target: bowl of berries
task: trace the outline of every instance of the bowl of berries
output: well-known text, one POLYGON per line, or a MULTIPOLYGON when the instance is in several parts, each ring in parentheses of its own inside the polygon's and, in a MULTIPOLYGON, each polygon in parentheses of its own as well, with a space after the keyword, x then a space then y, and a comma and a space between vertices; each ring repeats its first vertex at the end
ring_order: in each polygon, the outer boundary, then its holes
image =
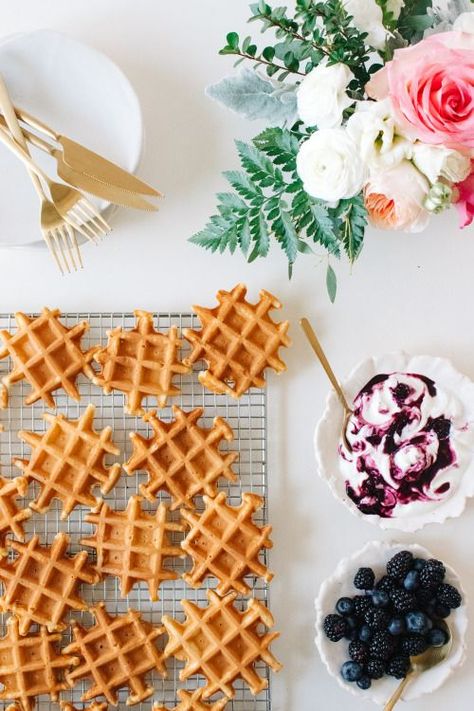
POLYGON ((315 432, 315 451, 319 474, 328 484, 333 494, 347 506, 353 514, 385 529, 395 529, 412 532, 429 523, 445 521, 449 517, 459 516, 465 508, 467 498, 474 495, 474 382, 457 371, 449 360, 430 356, 411 356, 401 351, 365 359, 355 368, 342 386, 353 411, 347 423, 346 444, 341 435, 343 412, 334 390, 329 394, 324 412, 315 432))
POLYGON ((453 569, 435 558, 427 549, 415 544, 407 546, 380 542, 371 542, 350 557, 342 560, 331 577, 323 583, 316 601, 316 644, 324 664, 342 687, 356 695, 370 699, 379 705, 386 702, 400 682, 411 669, 411 658, 422 654, 431 647, 440 647, 451 642, 450 652, 442 662, 412 679, 402 697, 407 701, 415 699, 440 687, 465 660, 467 620, 466 598, 458 576, 453 569))

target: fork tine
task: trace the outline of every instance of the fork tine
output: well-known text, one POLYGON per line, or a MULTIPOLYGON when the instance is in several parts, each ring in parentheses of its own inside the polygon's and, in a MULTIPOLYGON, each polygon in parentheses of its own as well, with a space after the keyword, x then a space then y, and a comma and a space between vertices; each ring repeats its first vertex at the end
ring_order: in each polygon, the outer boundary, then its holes
POLYGON ((63 263, 65 267, 67 273, 71 273, 71 269, 64 250, 64 245, 62 233, 58 229, 54 229, 52 233, 52 237, 53 241, 59 248, 63 263))
POLYGON ((103 226, 107 232, 111 232, 112 229, 100 212, 95 206, 95 205, 84 197, 83 197, 79 204, 83 206, 83 207, 88 213, 93 215, 103 226))
POLYGON ((70 226, 76 231, 89 241, 97 245, 98 241, 97 237, 94 231, 90 227, 88 223, 81 223, 77 216, 71 208, 67 216, 67 221, 70 226))
POLYGON ((83 204, 82 205, 83 201, 81 201, 76 204, 75 208, 80 215, 83 220, 95 227, 97 234, 105 236, 107 232, 102 225, 96 218, 94 213, 88 213, 83 204))
POLYGON ((43 236, 50 252, 58 268, 64 277, 64 270, 59 258, 57 251, 52 241, 50 232, 44 230, 43 236))
POLYGON ((83 269, 84 265, 83 264, 81 252, 79 246, 75 232, 70 224, 66 223, 64 228, 67 232, 69 239, 77 258, 79 265, 80 269, 83 269))
POLYGON ((73 268, 77 272, 78 268, 78 264, 76 260, 76 249, 74 237, 74 232, 70 233, 67 228, 65 223, 61 228, 61 232, 66 251, 70 258, 73 268))

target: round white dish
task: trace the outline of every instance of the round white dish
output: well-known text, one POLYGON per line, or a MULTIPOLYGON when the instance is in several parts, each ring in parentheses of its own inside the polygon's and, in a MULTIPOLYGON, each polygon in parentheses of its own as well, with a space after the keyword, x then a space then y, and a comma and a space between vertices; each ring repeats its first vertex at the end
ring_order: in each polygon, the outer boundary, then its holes
MULTIPOLYGON (((48 29, 4 38, 0 44, 0 69, 14 102, 52 127, 59 133, 66 135, 111 160, 130 172, 136 172, 141 156, 143 143, 143 121, 138 99, 129 81, 118 67, 104 54, 68 36, 48 29)), ((0 195, 0 247, 45 247, 39 229, 39 202, 24 166, 5 148, 0 145, 0 169, 2 176, 0 195)), ((56 166, 54 160, 37 149, 31 149, 35 159, 54 179, 56 166)), ((106 202, 87 196, 108 216, 115 208, 106 202)))
MULTIPOLYGON (((325 635, 323 629, 323 622, 326 615, 333 613, 337 600, 344 596, 353 596, 359 593, 353 586, 353 578, 359 567, 372 567, 378 579, 384 574, 386 564, 391 557, 401 550, 410 550, 415 556, 427 559, 437 557, 423 547, 415 544, 409 545, 372 541, 349 557, 341 560, 335 571, 322 585, 315 602, 316 610, 316 644, 322 660, 331 676, 335 677, 342 688, 361 698, 372 701, 382 707, 386 703, 400 681, 387 677, 374 681, 370 689, 365 691, 358 688, 356 684, 345 682, 340 675, 340 668, 348 658, 347 648, 348 643, 345 639, 333 644, 325 635)), ((437 666, 417 677, 408 686, 403 696, 404 701, 410 701, 439 688, 466 659, 466 634, 468 623, 466 594, 457 573, 444 562, 447 571, 445 580, 456 587, 463 596, 463 603, 460 608, 454 610, 446 621, 453 637, 453 647, 448 657, 437 666)))
MULTIPOLYGON (((467 498, 474 495, 474 429, 469 438, 470 442, 465 470, 449 496, 439 502, 426 504, 419 502, 407 512, 405 516, 386 518, 376 515, 362 513, 346 492, 345 477, 341 468, 341 459, 338 450, 343 420, 343 411, 333 390, 328 396, 325 410, 315 430, 315 451, 318 471, 320 475, 328 484, 334 496, 343 503, 355 515, 384 529, 394 529, 412 532, 431 522, 442 522, 448 518, 459 516, 464 510, 467 498)), ((342 384, 350 404, 360 391, 376 374, 397 372, 410 373, 419 373, 430 378, 447 392, 454 393, 464 409, 462 416, 466 422, 474 424, 474 383, 455 369, 451 362, 445 359, 428 356, 411 356, 401 352, 368 358, 359 364, 342 384)))

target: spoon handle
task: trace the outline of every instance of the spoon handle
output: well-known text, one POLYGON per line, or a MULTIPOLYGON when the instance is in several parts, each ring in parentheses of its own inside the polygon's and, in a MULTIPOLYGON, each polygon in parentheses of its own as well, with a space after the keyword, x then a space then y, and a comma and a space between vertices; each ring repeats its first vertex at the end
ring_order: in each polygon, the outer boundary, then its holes
POLYGON ((383 711, 392 711, 396 704, 400 699, 406 687, 412 680, 416 673, 414 670, 408 672, 407 676, 403 679, 385 706, 383 711))
POLYGON ((344 393, 333 370, 332 369, 313 328, 307 318, 302 318, 300 321, 300 325, 329 379, 343 407, 346 412, 351 412, 351 409, 348 404, 344 393))

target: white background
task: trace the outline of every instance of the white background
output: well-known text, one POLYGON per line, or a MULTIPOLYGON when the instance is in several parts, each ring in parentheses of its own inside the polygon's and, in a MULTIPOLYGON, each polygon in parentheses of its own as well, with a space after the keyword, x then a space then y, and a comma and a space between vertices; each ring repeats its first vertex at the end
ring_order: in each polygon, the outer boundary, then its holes
MULTIPOLYGON (((46 304, 68 310, 130 310, 137 307, 153 310, 187 310, 192 303, 213 304, 215 291, 245 280, 253 299, 261 287, 274 291, 285 304, 283 316, 292 320, 293 348, 285 355, 289 371, 278 379, 270 375, 270 469, 271 510, 275 547, 271 563, 277 574, 272 593, 272 606, 283 636, 274 649, 286 667, 274 682, 274 711, 330 711, 368 708, 342 691, 325 672, 313 644, 313 600, 321 582, 332 570, 339 559, 371 538, 391 538, 376 528, 352 517, 331 495, 315 472, 312 445, 313 428, 321 413, 328 385, 297 326, 299 316, 308 315, 314 322, 336 370, 343 375, 368 354, 397 349, 450 357, 458 368, 474 378, 474 328, 473 301, 474 230, 458 232, 455 214, 439 218, 423 236, 408 236, 369 231, 363 255, 351 274, 347 264, 336 265, 340 288, 335 306, 329 304, 324 287, 325 259, 301 256, 292 283, 287 281, 285 261, 278 251, 262 262, 248 266, 240 256, 212 256, 186 242, 202 226, 215 207, 214 192, 224 188, 221 170, 237 167, 233 138, 249 138, 259 129, 204 97, 204 87, 232 69, 232 59, 216 56, 228 30, 245 31, 243 23, 248 14, 247 0, 133 0, 25 0, 1 5, 3 34, 47 27, 63 31, 109 54, 132 80, 142 105, 146 127, 146 146, 141 175, 167 193, 160 212, 153 215, 122 211, 115 218, 113 235, 96 250, 84 246, 85 272, 60 279, 46 254, 0 251, 0 310, 37 309, 46 304)), ((427 528, 414 536, 398 536, 427 546, 458 569, 474 600, 473 550, 474 508, 471 503, 461 519, 427 528)), ((435 696, 412 703, 408 708, 420 711, 449 708, 464 711, 472 708, 474 689, 471 660, 435 696)))

